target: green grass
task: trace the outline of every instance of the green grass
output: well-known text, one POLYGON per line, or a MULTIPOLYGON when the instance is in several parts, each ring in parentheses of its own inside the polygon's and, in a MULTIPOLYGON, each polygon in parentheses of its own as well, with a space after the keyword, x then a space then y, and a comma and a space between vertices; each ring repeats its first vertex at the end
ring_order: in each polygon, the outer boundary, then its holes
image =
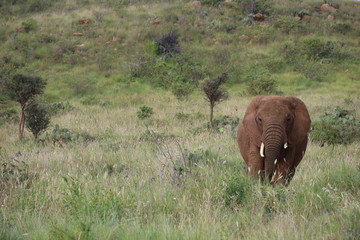
MULTIPOLYGON (((39 97, 40 102, 49 104, 67 101, 73 107, 52 116, 48 134, 58 125, 82 136, 90 136, 91 140, 76 138, 66 143, 47 141, 39 144, 26 129, 23 141, 17 140, 17 121, 0 118, 0 239, 358 239, 360 235, 360 149, 360 142, 356 141, 349 145, 323 146, 310 140, 306 154, 289 187, 272 187, 246 178, 246 167, 236 143, 236 130, 225 127, 218 132, 207 130, 209 107, 199 88, 180 101, 167 89, 156 87, 151 82, 165 76, 155 73, 155 65, 149 65, 145 76, 136 76, 136 68, 145 60, 159 64, 159 56, 152 55, 150 44, 158 37, 174 29, 178 33, 183 54, 201 69, 204 80, 216 77, 226 70, 230 79, 225 85, 229 92, 229 99, 214 107, 214 117, 228 116, 242 118, 252 98, 247 91, 246 74, 259 67, 267 69, 278 84, 277 94, 298 96, 306 103, 313 121, 338 106, 355 110, 355 117, 360 118, 359 79, 359 23, 360 17, 350 1, 332 1, 340 7, 334 23, 316 11, 322 3, 307 0, 302 4, 272 0, 270 15, 263 25, 244 25, 247 16, 237 2, 215 6, 204 5, 199 11, 190 10, 187 2, 124 1, 123 6, 109 1, 68 1, 64 3, 53 1, 41 11, 30 11, 31 4, 41 2, 34 0, 26 3, 1 7, 0 46, 0 70, 3 78, 9 78, 13 72, 34 72, 48 81, 44 95, 39 97), (308 36, 338 42, 343 59, 331 57, 313 60, 328 67, 327 75, 320 82, 306 76, 295 68, 301 59, 301 51, 295 52, 294 64, 285 58, 283 48, 285 43, 296 45, 300 39, 308 36), (292 12, 299 8, 312 12, 311 22, 293 22, 292 12), (149 119, 141 120, 136 116, 141 105, 151 107, 154 113, 149 119), (35 20, 38 27, 28 33, 15 31, 30 19, 35 20), (297 25, 288 33, 276 23, 284 19, 297 25), (344 33, 336 32, 334 26, 340 23, 349 23, 351 29, 344 33), (77 22, 82 17, 90 19, 92 24, 83 26, 77 22), (157 16, 163 22, 159 25, 150 24, 157 16), (84 36, 71 36, 75 32, 81 32, 84 36), (185 168, 183 161, 185 155, 188 160, 185 168)), ((1 98, 1 113, 10 109, 19 110, 17 104, 1 98)))

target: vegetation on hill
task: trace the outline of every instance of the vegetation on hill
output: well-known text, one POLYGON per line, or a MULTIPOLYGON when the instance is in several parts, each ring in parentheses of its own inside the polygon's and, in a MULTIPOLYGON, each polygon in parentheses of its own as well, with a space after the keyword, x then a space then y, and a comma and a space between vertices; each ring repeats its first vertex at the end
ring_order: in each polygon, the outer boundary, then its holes
POLYGON ((360 235, 360 151, 359 134, 360 88, 360 2, 345 0, 286 0, 204 0, 199 3, 190 1, 108 0, 0 0, 0 239, 328 239, 358 239, 360 235), (259 94, 296 95, 307 104, 313 123, 307 152, 289 187, 263 185, 246 178, 246 168, 236 144, 236 129, 252 97, 259 94), (15 76, 27 76, 46 80, 45 91, 24 109, 29 121, 21 141, 16 137, 21 108, 5 87, 15 76), (215 108, 212 130, 208 126, 209 105, 201 88, 220 76, 227 76, 223 84, 229 98, 215 108))

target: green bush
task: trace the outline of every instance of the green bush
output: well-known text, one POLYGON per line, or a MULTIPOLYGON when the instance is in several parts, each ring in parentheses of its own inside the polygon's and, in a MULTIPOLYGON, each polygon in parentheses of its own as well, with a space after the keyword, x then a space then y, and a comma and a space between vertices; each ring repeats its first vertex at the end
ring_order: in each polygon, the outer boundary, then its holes
POLYGON ((187 121, 192 117, 190 116, 192 115, 181 112, 179 112, 175 114, 175 118, 178 120, 183 121, 187 121))
MULTIPOLYGON (((224 130, 228 130, 230 132, 232 132, 239 126, 240 122, 240 118, 238 117, 234 117, 226 115, 223 115, 219 117, 215 117, 213 120, 213 129, 214 131, 222 133, 226 131, 224 130)), ((208 122, 208 126, 209 128, 209 124, 208 122)))
POLYGON ((32 19, 29 19, 21 23, 21 25, 25 32, 28 33, 32 31, 36 31, 37 29, 37 24, 36 20, 32 19))
POLYGON ((298 60, 294 67, 296 71, 297 71, 301 73, 305 76, 305 78, 318 82, 322 81, 324 78, 328 73, 328 66, 319 62, 312 60, 301 59, 299 60, 298 60))
POLYGON ((358 141, 360 137, 360 122, 355 117, 354 111, 345 110, 338 106, 335 110, 335 113, 326 113, 317 120, 313 122, 310 134, 311 139, 322 144, 329 144, 333 145, 338 144, 349 144, 355 141, 358 141))
POLYGON ((350 32, 351 30, 351 25, 349 23, 345 22, 337 22, 333 25, 332 26, 332 31, 336 33, 339 33, 344 35, 350 32))
POLYGON ((261 65, 265 67, 267 69, 272 73, 277 73, 281 72, 284 68, 286 63, 283 58, 278 57, 274 56, 272 56, 265 59, 261 62, 261 65))
POLYGON ((201 3, 205 5, 216 6, 217 6, 223 2, 223 0, 202 0, 201 3))
POLYGON ((336 44, 332 41, 324 41, 316 37, 305 37, 300 40, 299 44, 299 48, 300 54, 305 56, 308 59, 315 59, 330 58, 335 49, 336 44))
POLYGON ((75 108, 67 101, 63 102, 60 102, 54 103, 49 106, 49 113, 53 115, 55 115, 61 112, 67 112, 72 110, 75 108))
MULTIPOLYGON (((0 155, 0 198, 2 201, 5 196, 6 198, 6 192, 10 187, 10 189, 20 185, 24 186, 28 188, 32 182, 32 181, 35 176, 36 175, 31 174, 29 170, 29 167, 24 161, 20 161, 15 158, 7 160, 0 155)), ((22 154, 19 151, 20 155, 22 154)))
POLYGON ((295 17, 283 15, 279 15, 281 16, 277 16, 274 21, 274 27, 279 29, 283 32, 287 34, 294 33, 302 33, 306 30, 305 25, 306 23, 295 18, 295 17))
POLYGON ((45 107, 33 100, 27 104, 25 110, 26 122, 26 126, 33 134, 36 139, 37 139, 39 135, 42 131, 46 130, 50 122, 50 117, 49 119, 48 113, 45 107))
POLYGON ((244 77, 246 82, 247 82, 247 92, 251 95, 266 95, 270 94, 275 93, 277 88, 277 84, 276 80, 275 80, 267 69, 260 67, 254 66, 253 68, 249 68, 251 69, 246 73, 244 77))
POLYGON ((9 109, 5 108, 0 110, 0 125, 4 124, 6 122, 14 122, 19 120, 18 112, 14 109, 9 109))
POLYGON ((56 124, 54 129, 53 129, 51 133, 47 133, 47 132, 44 133, 39 136, 38 140, 42 142, 52 142, 54 145, 57 144, 61 146, 64 144, 73 142, 74 143, 85 143, 90 142, 95 140, 96 138, 90 135, 89 133, 85 132, 80 132, 82 133, 72 131, 66 128, 60 128, 58 124, 56 124))
POLYGON ((246 200, 246 199, 250 194, 251 187, 249 179, 245 176, 240 174, 236 176, 231 176, 226 179, 225 180, 226 187, 225 190, 223 197, 226 205, 239 204, 243 204, 246 200))
POLYGON ((153 109, 152 108, 145 105, 141 106, 139 111, 137 113, 137 117, 140 119, 145 119, 150 118, 153 113, 153 109))

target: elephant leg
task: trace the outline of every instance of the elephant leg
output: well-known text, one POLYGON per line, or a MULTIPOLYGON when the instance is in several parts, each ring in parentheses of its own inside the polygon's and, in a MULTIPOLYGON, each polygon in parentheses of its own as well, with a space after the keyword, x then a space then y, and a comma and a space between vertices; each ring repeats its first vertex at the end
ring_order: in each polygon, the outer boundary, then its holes
POLYGON ((259 176, 262 180, 263 179, 264 171, 264 160, 260 155, 260 151, 259 147, 255 146, 256 145, 251 145, 249 149, 248 156, 247 167, 247 176, 249 177, 253 177, 258 178, 259 176))
POLYGON ((306 137, 305 139, 296 146, 294 157, 294 161, 293 166, 294 164, 294 169, 296 168, 302 159, 305 153, 307 146, 308 138, 306 137))
POLYGON ((307 136, 305 139, 296 146, 293 152, 294 153, 289 156, 289 159, 292 159, 291 165, 289 167, 285 181, 285 185, 287 186, 290 182, 295 174, 296 170, 296 168, 302 159, 305 153, 307 145, 308 140, 307 136))

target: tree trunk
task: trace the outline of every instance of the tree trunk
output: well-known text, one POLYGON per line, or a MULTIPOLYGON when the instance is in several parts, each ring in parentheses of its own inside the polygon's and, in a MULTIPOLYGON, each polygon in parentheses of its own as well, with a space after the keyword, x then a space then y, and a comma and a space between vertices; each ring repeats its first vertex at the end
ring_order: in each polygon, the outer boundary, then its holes
POLYGON ((210 104, 210 126, 211 130, 213 126, 213 111, 214 105, 212 104, 210 104))
POLYGON ((21 107, 21 111, 19 123, 19 139, 20 141, 23 135, 25 122, 25 105, 24 103, 21 107))

